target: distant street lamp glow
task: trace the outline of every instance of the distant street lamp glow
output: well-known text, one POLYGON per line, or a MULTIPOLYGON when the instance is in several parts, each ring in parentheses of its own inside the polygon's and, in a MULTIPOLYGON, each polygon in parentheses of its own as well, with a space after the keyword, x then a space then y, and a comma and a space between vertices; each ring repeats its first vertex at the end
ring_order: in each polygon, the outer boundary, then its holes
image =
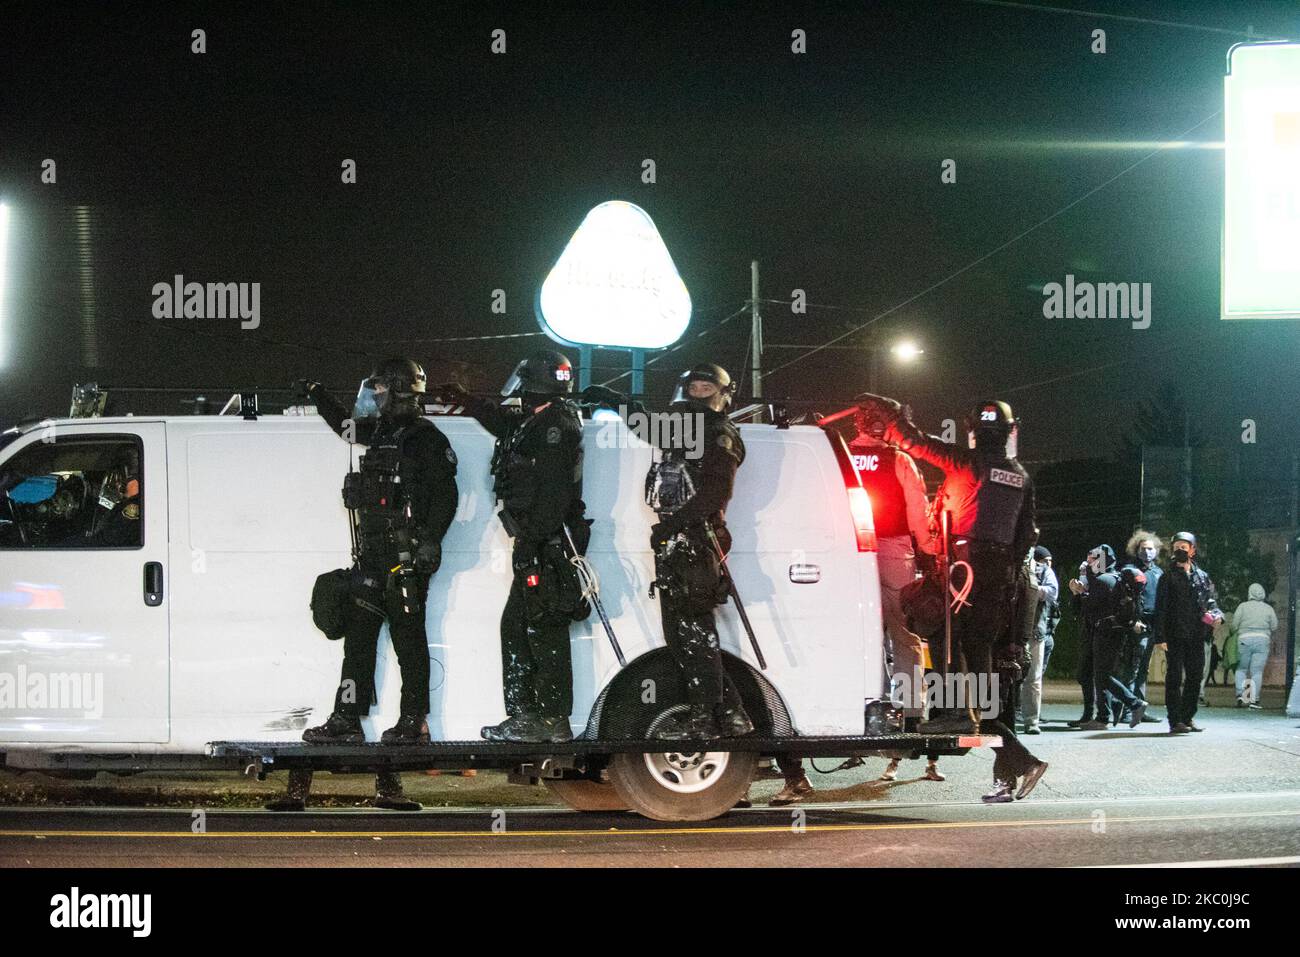
POLYGON ((891 351, 899 361, 906 363, 913 361, 923 354, 924 350, 918 347, 916 343, 909 340, 905 340, 894 345, 891 349, 891 351))

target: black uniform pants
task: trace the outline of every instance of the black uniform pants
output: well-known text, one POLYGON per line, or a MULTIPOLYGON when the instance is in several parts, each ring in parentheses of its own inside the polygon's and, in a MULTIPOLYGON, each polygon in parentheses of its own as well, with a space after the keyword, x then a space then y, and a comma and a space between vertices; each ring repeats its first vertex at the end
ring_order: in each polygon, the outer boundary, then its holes
POLYGON ((665 643, 683 674, 688 702, 693 706, 705 708, 710 711, 723 701, 725 679, 716 624, 712 609, 702 612, 683 596, 670 589, 662 589, 658 591, 665 643))
POLYGON ((514 575, 500 625, 505 709, 510 717, 526 713, 534 716, 568 719, 573 707, 573 686, 569 629, 570 619, 542 612, 537 606, 536 597, 528 593, 527 571, 518 571, 514 575))
POLYGON ((1094 647, 1095 643, 1089 627, 1085 624, 1083 630, 1080 655, 1077 666, 1076 679, 1081 687, 1083 703, 1083 720, 1093 719, 1095 703, 1097 697, 1094 672, 1094 647))
POLYGON ((973 675, 978 684, 998 688, 997 716, 980 720, 981 732, 1002 736, 1002 746, 995 748, 994 775, 996 780, 1011 781, 1025 774, 1039 762, 1019 741, 1014 731, 1014 686, 995 670, 993 651, 1007 640, 1013 607, 1015 564, 1004 558, 973 553, 968 559, 975 577, 968 599, 970 604, 961 608, 953 617, 954 642, 964 656, 964 670, 973 675))
POLYGON ((1153 628, 1154 614, 1143 614, 1141 619, 1146 628, 1146 639, 1143 646, 1133 687, 1133 691, 1140 699, 1147 700, 1147 683, 1150 663, 1155 644, 1153 628))
POLYGON ((1121 649, 1125 636, 1121 629, 1103 627, 1094 638, 1094 684, 1096 699, 1096 715, 1099 720, 1118 719, 1122 710, 1133 708, 1140 699, 1135 695, 1130 684, 1125 682, 1117 667, 1121 649))
POLYGON ((1167 669, 1165 687, 1167 717, 1171 727, 1178 724, 1191 724, 1198 709, 1201 679, 1205 669, 1205 645, 1199 634, 1167 642, 1167 669))
POLYGON ((430 661, 425 626, 425 605, 430 575, 411 575, 406 598, 401 593, 399 579, 388 574, 388 567, 367 565, 352 570, 351 595, 369 607, 358 605, 355 600, 349 605, 344 622, 344 656, 341 678, 335 701, 335 712, 358 717, 366 716, 375 700, 375 673, 379 633, 384 622, 389 622, 391 642, 398 660, 402 682, 400 708, 402 715, 426 716, 429 710, 430 661))

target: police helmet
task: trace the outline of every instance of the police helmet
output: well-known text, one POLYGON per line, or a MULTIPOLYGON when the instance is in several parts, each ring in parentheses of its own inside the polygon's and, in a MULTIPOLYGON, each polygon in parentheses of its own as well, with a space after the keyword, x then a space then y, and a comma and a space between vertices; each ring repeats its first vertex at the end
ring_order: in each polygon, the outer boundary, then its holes
POLYGON ((1016 437, 1018 430, 1018 420, 1007 402, 996 400, 986 400, 976 404, 966 416, 966 427, 969 438, 969 443, 972 448, 1004 448, 1008 458, 1015 458, 1016 437))
POLYGON ((544 350, 533 354, 519 362, 501 390, 501 396, 511 397, 526 393, 549 395, 559 395, 571 393, 573 388, 573 368, 568 358, 558 351, 544 350))
POLYGON ((673 404, 684 403, 704 406, 716 412, 724 412, 731 405, 737 386, 727 371, 720 366, 712 363, 700 363, 681 373, 671 400, 673 404), (690 393, 690 385, 694 382, 707 382, 716 387, 716 391, 706 398, 693 398, 690 393))
POLYGON ((425 393, 427 381, 425 372, 419 363, 409 358, 394 357, 382 360, 375 367, 371 375, 361 382, 354 405, 353 417, 361 419, 384 415, 410 414, 420 411, 419 397, 425 393))

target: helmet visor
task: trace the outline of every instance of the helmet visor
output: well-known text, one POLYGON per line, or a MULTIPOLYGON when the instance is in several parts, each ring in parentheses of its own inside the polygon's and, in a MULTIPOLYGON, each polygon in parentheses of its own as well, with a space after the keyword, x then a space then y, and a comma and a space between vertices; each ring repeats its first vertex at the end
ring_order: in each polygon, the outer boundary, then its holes
POLYGON ((714 381, 702 375, 692 377, 684 376, 679 379, 671 400, 673 404, 690 402, 699 405, 705 405, 716 411, 723 411, 730 402, 731 391, 719 387, 714 381))
POLYGON ((359 420, 379 418, 387 402, 389 394, 387 386, 375 377, 369 377, 360 384, 353 408, 352 417, 359 420))
POLYGON ((501 390, 502 397, 510 397, 518 395, 522 391, 523 385, 523 378, 522 373, 526 366, 526 360, 517 364, 514 370, 508 378, 501 390))

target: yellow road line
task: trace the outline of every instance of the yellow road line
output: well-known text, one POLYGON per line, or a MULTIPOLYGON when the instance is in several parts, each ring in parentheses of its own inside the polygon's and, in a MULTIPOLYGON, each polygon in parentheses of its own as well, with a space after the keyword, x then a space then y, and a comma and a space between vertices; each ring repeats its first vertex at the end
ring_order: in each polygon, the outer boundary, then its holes
MULTIPOLYGON (((774 834, 795 832, 792 824, 777 826, 738 826, 564 830, 386 831, 225 831, 196 833, 187 831, 0 830, 0 837, 62 837, 155 839, 174 838, 294 838, 298 839, 337 838, 357 839, 525 837, 614 837, 705 834, 774 834)), ((1047 826, 1093 825, 1097 820, 1090 816, 1085 818, 1033 819, 1017 821, 921 822, 802 825, 799 832, 830 832, 978 828, 1017 828, 1047 826)), ((1300 816, 1300 809, 1289 810, 1210 814, 1104 817, 1104 825, 1152 822, 1186 822, 1208 820, 1300 816)))

